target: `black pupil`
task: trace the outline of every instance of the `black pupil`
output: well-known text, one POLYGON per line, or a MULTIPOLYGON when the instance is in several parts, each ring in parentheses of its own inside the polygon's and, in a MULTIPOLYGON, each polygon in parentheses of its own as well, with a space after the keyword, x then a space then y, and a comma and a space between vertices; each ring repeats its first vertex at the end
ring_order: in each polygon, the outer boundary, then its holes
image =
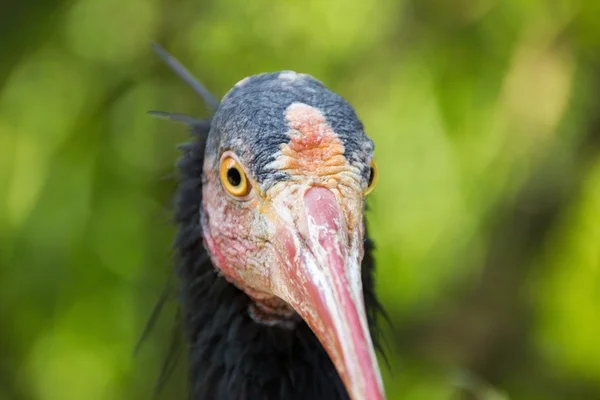
POLYGON ((242 178, 240 172, 237 168, 229 168, 227 172, 227 177, 228 181, 232 186, 236 187, 240 185, 242 181, 242 178))
POLYGON ((369 186, 371 186, 373 182, 374 177, 374 173, 375 173, 374 169, 371 167, 369 171, 368 187, 369 186))

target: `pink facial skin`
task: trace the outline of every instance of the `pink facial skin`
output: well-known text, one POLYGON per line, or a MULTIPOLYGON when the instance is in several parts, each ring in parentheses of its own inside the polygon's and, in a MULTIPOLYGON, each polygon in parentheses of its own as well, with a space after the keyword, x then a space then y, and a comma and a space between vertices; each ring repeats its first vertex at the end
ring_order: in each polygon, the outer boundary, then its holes
POLYGON ((259 322, 288 321, 297 314, 308 324, 326 349, 353 400, 384 400, 381 378, 368 328, 362 293, 361 264, 363 253, 363 235, 364 183, 357 168, 346 160, 342 143, 317 109, 296 102, 289 107, 286 115, 290 128, 290 142, 283 145, 271 167, 287 173, 292 178, 276 183, 264 193, 246 170, 247 175, 253 186, 252 192, 241 200, 229 195, 219 180, 217 159, 205 159, 203 195, 203 239, 215 265, 225 277, 253 299, 262 316, 257 316, 259 322))

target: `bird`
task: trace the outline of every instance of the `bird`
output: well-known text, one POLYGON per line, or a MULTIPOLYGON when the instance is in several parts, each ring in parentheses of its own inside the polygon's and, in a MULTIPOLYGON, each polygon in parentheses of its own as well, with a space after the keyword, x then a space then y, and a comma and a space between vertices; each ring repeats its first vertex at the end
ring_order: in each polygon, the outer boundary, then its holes
POLYGON ((188 125, 191 140, 179 146, 181 158, 177 161, 178 180, 174 203, 174 222, 177 228, 174 246, 180 318, 186 347, 188 391, 189 400, 211 399, 222 400, 320 399, 383 400, 385 395, 376 353, 381 352, 379 316, 385 313, 375 293, 373 245, 366 228, 366 200, 377 184, 378 170, 373 156, 374 146, 354 108, 346 100, 311 75, 287 70, 256 74, 240 80, 219 101, 172 55, 158 44, 152 44, 159 57, 204 100, 211 113, 207 120, 167 111, 150 111, 152 115, 188 125))

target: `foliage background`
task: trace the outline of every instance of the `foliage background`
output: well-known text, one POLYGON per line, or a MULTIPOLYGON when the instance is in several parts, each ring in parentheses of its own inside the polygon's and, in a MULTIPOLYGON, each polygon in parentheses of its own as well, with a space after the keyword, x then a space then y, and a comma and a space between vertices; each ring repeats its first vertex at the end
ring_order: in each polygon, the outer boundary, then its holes
MULTIPOLYGON (((187 136, 183 127, 147 117, 146 110, 159 109, 205 115, 200 101, 151 52, 149 43, 156 40, 179 58, 220 98, 239 79, 258 72, 287 69, 311 73, 354 104, 375 142, 381 177, 371 202, 370 222, 378 247, 378 289, 394 324, 387 332, 390 368, 383 366, 389 399, 600 399, 600 22, 600 2, 593 0, 372 0, 292 1, 36 0, 3 2, 0 25, 0 399, 78 400, 83 399, 150 399, 169 346, 175 311, 171 301, 139 354, 131 356, 144 325, 169 276, 173 230, 169 220, 176 148, 187 136)), ((159 398, 182 398, 183 372, 179 368, 166 385, 159 398)))

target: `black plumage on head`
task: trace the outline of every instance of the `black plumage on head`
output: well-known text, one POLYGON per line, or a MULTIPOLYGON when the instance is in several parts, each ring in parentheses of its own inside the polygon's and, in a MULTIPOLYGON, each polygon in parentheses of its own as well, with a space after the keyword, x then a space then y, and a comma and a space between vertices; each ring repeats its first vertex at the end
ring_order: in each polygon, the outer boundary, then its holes
MULTIPOLYGON (((203 121, 180 114, 161 112, 151 112, 157 116, 188 124, 191 132, 191 141, 181 146, 181 158, 178 163, 179 183, 175 201, 177 232, 175 243, 180 315, 186 343, 188 371, 188 391, 190 400, 211 399, 219 400, 240 399, 328 399, 349 399, 348 394, 328 354, 306 323, 300 321, 293 329, 257 323, 247 312, 252 301, 247 294, 226 280, 214 266, 203 243, 201 222, 203 171, 207 140, 211 127, 211 119, 203 121)), ((373 278, 374 271, 373 244, 365 232, 364 255, 361 268, 364 300, 371 334, 376 348, 381 352, 377 316, 383 312, 375 294, 373 278)), ((155 49, 174 71, 193 87, 213 111, 218 108, 218 104, 206 89, 192 78, 191 74, 161 48, 155 45, 155 49)))

